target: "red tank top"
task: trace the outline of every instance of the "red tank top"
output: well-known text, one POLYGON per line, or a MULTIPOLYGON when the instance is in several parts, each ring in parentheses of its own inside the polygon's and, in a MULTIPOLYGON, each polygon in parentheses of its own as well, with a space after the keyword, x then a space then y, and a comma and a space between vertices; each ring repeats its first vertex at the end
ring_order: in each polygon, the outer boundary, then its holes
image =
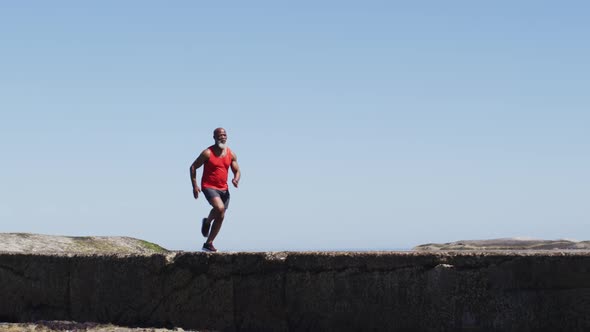
POLYGON ((216 156, 212 147, 208 147, 211 153, 208 161, 204 163, 204 168, 201 187, 204 188, 210 188, 220 190, 227 190, 228 188, 227 182, 228 176, 228 170, 232 161, 232 155, 231 150, 227 146, 225 156, 216 156))

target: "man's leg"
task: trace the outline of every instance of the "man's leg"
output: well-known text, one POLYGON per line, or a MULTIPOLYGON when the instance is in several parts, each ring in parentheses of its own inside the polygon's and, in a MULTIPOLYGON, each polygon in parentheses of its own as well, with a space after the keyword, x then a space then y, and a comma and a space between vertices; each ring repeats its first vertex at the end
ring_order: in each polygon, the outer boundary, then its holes
POLYGON ((214 220, 215 216, 215 210, 216 209, 212 208, 207 218, 205 219, 207 219, 207 223, 210 224, 214 220))
POLYGON ((212 243, 216 237, 219 232, 224 219, 225 213, 225 207, 223 202, 220 197, 212 197, 209 202, 213 207, 208 218, 208 221, 213 221, 213 224, 207 240, 208 243, 212 243))

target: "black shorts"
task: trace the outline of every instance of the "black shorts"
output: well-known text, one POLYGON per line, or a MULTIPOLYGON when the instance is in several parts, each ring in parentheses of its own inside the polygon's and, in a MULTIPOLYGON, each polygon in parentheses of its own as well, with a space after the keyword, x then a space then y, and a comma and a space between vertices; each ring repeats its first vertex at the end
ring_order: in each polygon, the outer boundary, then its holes
POLYGON ((202 191, 205 196, 209 202, 210 203, 211 203, 211 199, 215 197, 220 197, 223 203, 226 210, 228 209, 230 199, 230 195, 229 190, 219 190, 211 188, 203 188, 202 191))

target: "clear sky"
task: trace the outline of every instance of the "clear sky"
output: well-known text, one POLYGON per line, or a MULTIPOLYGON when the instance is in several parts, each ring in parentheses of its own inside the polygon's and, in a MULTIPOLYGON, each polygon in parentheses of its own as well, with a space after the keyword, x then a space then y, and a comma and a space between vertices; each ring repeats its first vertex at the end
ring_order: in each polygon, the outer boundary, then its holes
POLYGON ((239 189, 233 189, 227 218, 215 244, 221 250, 316 250, 409 248, 422 243, 506 237, 590 240, 590 42, 590 6, 584 1, 159 1, 0 1, 0 232, 26 232, 77 236, 100 235, 137 237, 177 250, 201 249, 200 220, 210 210, 204 197, 193 199, 188 167, 202 150, 213 143, 212 130, 220 126, 227 129, 229 146, 236 152, 243 174, 239 189))

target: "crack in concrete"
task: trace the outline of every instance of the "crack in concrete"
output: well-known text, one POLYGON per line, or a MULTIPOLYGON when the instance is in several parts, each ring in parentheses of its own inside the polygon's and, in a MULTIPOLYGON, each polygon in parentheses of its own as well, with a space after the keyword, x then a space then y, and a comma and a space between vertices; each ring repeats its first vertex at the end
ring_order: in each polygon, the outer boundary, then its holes
POLYGON ((68 320, 72 318, 72 304, 71 306, 72 300, 71 281, 71 269, 68 269, 68 274, 66 282, 66 304, 68 320))

